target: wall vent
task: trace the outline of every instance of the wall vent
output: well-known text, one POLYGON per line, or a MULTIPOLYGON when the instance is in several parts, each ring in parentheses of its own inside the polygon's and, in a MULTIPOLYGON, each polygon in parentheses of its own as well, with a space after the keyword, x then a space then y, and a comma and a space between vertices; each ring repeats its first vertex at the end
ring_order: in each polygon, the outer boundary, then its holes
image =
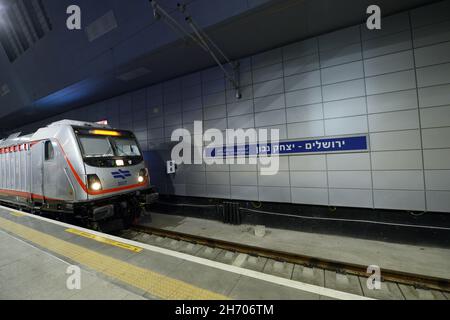
POLYGON ((0 11, 0 19, 2 31, 0 34, 0 43, 4 50, 10 62, 13 62, 36 42, 45 36, 48 32, 53 29, 42 0, 6 0, 2 2, 3 7, 0 11))
POLYGON ((117 28, 117 22, 113 11, 111 10, 101 17, 96 20, 86 27, 86 33, 89 41, 91 42, 97 39, 111 31, 117 28))

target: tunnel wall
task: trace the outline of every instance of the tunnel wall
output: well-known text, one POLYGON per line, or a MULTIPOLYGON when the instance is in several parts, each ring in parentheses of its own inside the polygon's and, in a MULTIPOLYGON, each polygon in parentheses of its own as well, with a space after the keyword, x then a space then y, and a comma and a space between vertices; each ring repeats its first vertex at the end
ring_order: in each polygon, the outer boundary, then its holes
POLYGON ((382 31, 368 31, 364 25, 358 25, 242 59, 241 68, 242 99, 236 100, 234 92, 218 68, 205 70, 63 114, 43 122, 27 126, 25 131, 62 118, 95 121, 106 119, 115 127, 134 130, 150 161, 151 179, 161 193, 188 196, 353 207, 425 211, 450 212, 450 0, 382 19, 382 31), (294 155, 281 157, 280 172, 273 176, 261 176, 255 165, 182 165, 174 176, 165 174, 165 161, 169 159, 172 130, 182 127, 192 130, 192 120, 203 120, 204 128, 278 128, 281 140, 290 140, 368 134, 370 151, 338 154, 294 155))

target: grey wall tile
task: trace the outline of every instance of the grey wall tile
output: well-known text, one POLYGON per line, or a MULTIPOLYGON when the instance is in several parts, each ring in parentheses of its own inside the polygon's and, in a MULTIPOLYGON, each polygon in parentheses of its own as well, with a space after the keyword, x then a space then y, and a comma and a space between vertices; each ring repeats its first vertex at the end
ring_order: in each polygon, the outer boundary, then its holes
POLYGON ((419 28, 413 30, 414 44, 415 47, 420 47, 438 43, 448 41, 450 40, 450 21, 444 21, 446 22, 437 23, 419 28))
POLYGON ((231 197, 232 199, 241 200, 248 200, 253 201, 258 200, 258 189, 257 187, 243 186, 231 186, 231 197))
POLYGON ((333 119, 329 119, 325 120, 325 134, 328 135, 353 134, 364 133, 368 133, 367 120, 367 116, 358 116, 354 117, 341 118, 333 119))
POLYGON ((371 190, 344 189, 329 189, 329 196, 330 200, 329 203, 330 205, 347 207, 363 207, 372 208, 373 206, 372 194, 371 190))
POLYGON ((150 128, 154 128, 163 127, 164 125, 164 117, 160 116, 159 117, 149 118, 148 121, 148 127, 150 128))
POLYGON ((291 188, 292 200, 293 203, 305 204, 328 205, 328 189, 312 188, 291 188))
POLYGON ((443 64, 432 66, 420 68, 417 69, 417 78, 418 86, 421 87, 432 86, 436 85, 449 84, 450 82, 450 63, 446 63, 448 64, 443 64))
POLYGON ((320 137, 325 135, 324 128, 324 124, 321 120, 319 121, 313 121, 298 123, 288 124, 287 128, 288 134, 288 139, 303 138, 316 137, 320 137))
POLYGON ((371 151, 385 151, 402 150, 421 149, 421 143, 420 134, 419 130, 409 130, 407 131, 384 132, 378 133, 371 133, 370 135, 371 151))
POLYGON ((414 89, 408 90, 368 96, 367 95, 367 99, 368 111, 370 113, 376 113, 405 110, 408 109, 417 108, 418 104, 417 97, 417 91, 414 89))
POLYGON ((271 95, 278 94, 284 92, 284 88, 283 79, 276 79, 278 80, 274 80, 256 84, 253 87, 254 97, 256 98, 271 95))
POLYGON ((367 78, 366 79, 366 83, 367 93, 369 95, 395 91, 411 89, 416 87, 415 74, 413 70, 409 71, 405 71, 383 75, 367 78))
POLYGON ((289 159, 290 171, 326 171, 326 162, 325 155, 302 155, 300 156, 290 156, 289 159))
POLYGON ((341 64, 357 61, 362 59, 362 52, 361 43, 355 43, 342 48, 332 50, 323 52, 320 53, 320 57, 321 67, 323 68, 341 64))
POLYGON ((212 129, 225 130, 227 126, 227 119, 225 118, 221 119, 217 119, 205 121, 203 123, 204 130, 212 129))
POLYGON ((410 210, 416 210, 421 211, 425 210, 425 196, 423 191, 410 191, 388 190, 374 190, 374 202, 375 208, 387 209, 410 210))
POLYGON ((225 91, 225 79, 221 79, 223 78, 215 80, 204 82, 202 86, 203 86, 202 91, 203 95, 209 95, 225 91))
POLYGON ((202 185, 186 184, 185 188, 186 196, 201 197, 207 197, 206 186, 207 185, 202 185))
POLYGON ((198 110, 194 110, 183 112, 183 122, 184 124, 188 123, 190 124, 194 122, 195 121, 202 121, 203 119, 203 110, 201 109, 196 109, 198 110))
POLYGON ((205 108, 204 111, 204 118, 205 120, 218 119, 226 117, 227 112, 226 105, 217 105, 219 106, 205 108))
POLYGON ((443 105, 450 104, 450 84, 446 85, 432 87, 418 89, 419 101, 419 105, 421 108, 424 107, 438 106, 443 105))
POLYGON ((276 111, 263 112, 255 114, 255 124, 257 127, 274 125, 287 123, 286 122, 286 113, 283 111, 274 110, 276 111))
POLYGON ((215 198, 230 199, 231 197, 231 193, 230 186, 226 185, 210 185, 206 186, 207 196, 211 198, 215 198))
POLYGON ((339 82, 351 80, 362 78, 364 77, 363 66, 362 61, 358 61, 331 67, 322 69, 321 72, 322 80, 322 84, 326 85, 339 82))
POLYGON ((320 87, 311 88, 302 90, 288 92, 286 94, 286 106, 291 107, 318 103, 322 102, 322 93, 320 87))
POLYGON ((181 126, 182 122, 182 118, 181 113, 175 113, 173 114, 165 115, 164 120, 165 127, 166 126, 181 126))
POLYGON ((291 197, 290 190, 292 190, 288 187, 264 187, 260 186, 259 188, 258 186, 259 197, 259 201, 276 202, 291 202, 291 197))
POLYGON ((158 128, 154 129, 149 129, 148 132, 148 139, 154 140, 157 139, 163 139, 165 137, 164 132, 164 128, 158 128))
POLYGON ((424 190, 423 171, 395 171, 389 170, 391 171, 373 171, 373 185, 374 189, 383 189, 388 190, 392 189, 397 190, 424 190))
POLYGON ((395 34, 366 41, 363 42, 363 55, 365 59, 405 50, 412 49, 411 31, 406 31, 395 34))
POLYGON ((201 109, 203 106, 202 98, 201 97, 197 97, 197 98, 186 100, 182 102, 182 107, 183 111, 188 111, 192 110, 201 109))
POLYGON ((439 148, 450 148, 450 139, 447 137, 450 137, 450 127, 444 128, 423 129, 422 132, 423 145, 424 149, 439 148))
POLYGON ((190 183, 191 184, 206 184, 206 176, 204 172, 199 172, 191 171, 191 169, 190 168, 187 172, 186 170, 185 177, 186 181, 190 183))
POLYGON ((450 40, 449 42, 441 43, 431 46, 424 47, 415 49, 415 53, 416 67, 421 67, 435 64, 444 63, 450 62, 450 40))
POLYGON ((317 120, 323 119, 323 109, 322 104, 314 104, 310 105, 288 108, 286 109, 287 115, 287 122, 290 123, 317 120))
POLYGON ((335 171, 350 171, 363 170, 367 171, 371 169, 369 153, 351 153, 349 154, 331 154, 327 155, 327 166, 328 170, 335 171))
POLYGON ((223 91, 222 93, 218 93, 210 95, 204 96, 203 97, 203 103, 204 107, 208 107, 212 106, 221 105, 225 104, 225 94, 223 91))
POLYGON ((330 102, 323 103, 325 118, 333 118, 353 116, 358 115, 362 115, 367 113, 366 101, 366 97, 358 97, 360 98, 355 98, 342 100, 338 100, 330 102))
POLYGON ((280 62, 276 64, 272 65, 253 70, 253 83, 255 83, 267 81, 280 78, 283 77, 283 66, 280 62))
POLYGON ((294 171, 290 173, 290 179, 292 187, 315 188, 327 188, 327 171, 294 171))
POLYGON ((278 48, 276 49, 259 54, 252 57, 252 62, 253 68, 260 68, 269 65, 278 63, 282 61, 282 56, 281 49, 278 48))
POLYGON ((450 126, 450 106, 444 106, 440 107, 426 108, 420 110, 421 120, 421 124, 422 128, 430 128, 437 127, 450 126))
POLYGON ((255 124, 255 119, 253 114, 248 114, 246 115, 242 115, 234 117, 229 117, 228 120, 228 125, 227 127, 231 129, 231 128, 236 129, 243 128, 241 129, 250 128, 254 128, 255 124))
POLYGON ((275 95, 269 96, 254 99, 254 104, 255 112, 260 112, 281 109, 285 107, 285 95, 283 94, 279 94, 275 95))
POLYGON ((418 110, 407 110, 405 111, 390 112, 386 113, 374 114, 369 115, 369 122, 370 132, 390 131, 397 130, 419 129, 419 117, 418 110))
POLYGON ((227 110, 228 116, 237 116, 239 115, 253 113, 253 101, 249 100, 228 104, 227 105, 227 110))
POLYGON ((423 168, 422 159, 422 150, 406 150, 404 151, 395 151, 373 152, 371 153, 372 165, 372 170, 420 170, 423 168))
POLYGON ((288 91, 292 91, 309 88, 313 87, 320 86, 320 72, 318 71, 311 71, 313 72, 308 72, 287 77, 284 79, 285 83, 285 90, 288 91))
POLYGON ((360 189, 372 189, 371 175, 371 171, 328 171, 328 183, 330 188, 340 188, 347 189, 351 188, 360 189))
POLYGON ((230 183, 230 176, 228 172, 213 172, 207 171, 206 174, 206 181, 208 185, 229 185, 230 183))
POLYGON ((447 160, 450 159, 450 149, 435 149, 433 150, 424 150, 424 165, 425 169, 450 169, 450 161, 447 160))
POLYGON ((231 184, 235 186, 257 186, 258 182, 257 173, 256 171, 254 172, 232 172, 230 173, 231 177, 231 184))
POLYGON ((200 84, 185 88, 182 89, 182 101, 183 101, 200 97, 202 94, 202 85, 200 84))
POLYGON ((259 185, 262 186, 284 187, 289 187, 289 172, 282 171, 277 173, 273 175, 260 175, 259 178, 259 185))
POLYGON ((307 56, 303 57, 292 60, 288 60, 284 62, 284 75, 287 76, 311 71, 319 69, 320 65, 319 64, 319 55, 317 54, 307 56))
POLYGON ((364 79, 354 80, 335 84, 323 86, 323 101, 330 101, 343 99, 364 96, 365 94, 364 79))
POLYGON ((427 207, 429 211, 444 212, 450 212, 450 192, 444 191, 427 191, 426 193, 427 203, 427 207))
POLYGON ((450 170, 426 170, 425 173, 425 181, 427 190, 442 191, 450 191, 450 170))
POLYGON ((379 75, 393 72, 406 70, 414 68, 414 59, 412 50, 411 50, 385 55, 374 58, 368 59, 364 61, 365 77, 379 75))

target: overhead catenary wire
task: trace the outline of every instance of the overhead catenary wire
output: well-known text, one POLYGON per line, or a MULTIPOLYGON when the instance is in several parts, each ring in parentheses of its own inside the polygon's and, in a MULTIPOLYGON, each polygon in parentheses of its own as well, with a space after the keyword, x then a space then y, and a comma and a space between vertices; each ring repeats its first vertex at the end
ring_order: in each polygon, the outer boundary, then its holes
POLYGON ((194 33, 189 32, 174 18, 155 1, 157 0, 149 0, 151 4, 155 18, 156 20, 161 19, 173 30, 180 35, 186 42, 186 39, 191 40, 202 48, 206 52, 211 55, 212 58, 222 71, 225 77, 232 85, 236 92, 236 98, 241 99, 240 85, 238 73, 239 69, 239 63, 233 63, 212 39, 196 24, 191 15, 187 13, 186 6, 183 4, 178 3, 177 6, 180 12, 185 15, 185 20, 194 33), (231 76, 222 63, 214 51, 215 50, 219 56, 230 66, 234 73, 234 76, 231 76))

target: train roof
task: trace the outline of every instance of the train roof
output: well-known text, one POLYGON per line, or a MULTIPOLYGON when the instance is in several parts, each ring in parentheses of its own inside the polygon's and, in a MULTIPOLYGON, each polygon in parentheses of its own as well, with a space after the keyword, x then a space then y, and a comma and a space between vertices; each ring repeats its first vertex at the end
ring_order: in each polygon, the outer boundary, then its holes
POLYGON ((52 128, 60 126, 73 126, 84 127, 110 129, 112 128, 109 125, 100 123, 87 122, 83 121, 69 120, 63 120, 51 123, 44 127, 40 128, 34 132, 30 134, 25 135, 21 135, 21 132, 16 133, 12 134, 5 139, 0 139, 0 147, 7 147, 16 145, 28 142, 32 140, 32 138, 37 131, 44 128, 52 128))

